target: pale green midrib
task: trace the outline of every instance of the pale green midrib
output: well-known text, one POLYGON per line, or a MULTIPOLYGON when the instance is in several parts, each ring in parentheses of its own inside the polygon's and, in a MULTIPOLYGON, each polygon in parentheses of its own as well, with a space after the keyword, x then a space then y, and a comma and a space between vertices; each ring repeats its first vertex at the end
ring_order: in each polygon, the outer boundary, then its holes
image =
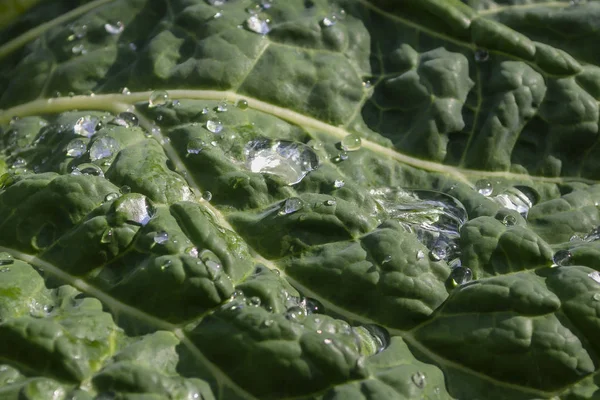
MULTIPOLYGON (((151 92, 134 92, 129 95, 117 94, 108 94, 89 96, 60 97, 46 100, 42 99, 32 101, 0 112, 0 124, 7 124, 12 116, 17 116, 21 117, 57 113, 74 110, 104 110, 112 112, 120 112, 133 108, 135 103, 147 102, 151 92)), ((395 150, 365 139, 362 147, 415 168, 451 176, 457 180, 468 184, 482 177, 502 178, 516 181, 550 183, 559 184, 570 181, 574 181, 591 184, 600 183, 599 181, 577 177, 551 177, 535 176, 504 171, 484 171, 461 168, 420 159, 403 154, 395 150)), ((229 91, 166 89, 172 99, 191 99, 216 101, 225 100, 234 102, 240 99, 247 99, 250 108, 272 115, 298 126, 326 133, 340 140, 344 137, 352 133, 342 127, 333 126, 316 119, 285 108, 279 107, 263 101, 229 91)), ((176 152, 172 150, 169 155, 177 156, 176 152)))
POLYGON ((518 11, 530 9, 541 8, 539 9, 548 8, 559 8, 563 7, 565 8, 570 6, 570 1, 556 1, 552 2, 542 3, 522 4, 520 5, 498 6, 485 10, 478 11, 479 16, 485 16, 497 14, 506 11, 518 11))
POLYGON ((222 371, 203 355, 200 351, 185 335, 178 326, 164 321, 136 308, 126 304, 102 291, 82 280, 67 273, 50 263, 35 256, 10 248, 4 246, 0 246, 0 252, 5 252, 10 254, 16 259, 26 262, 47 272, 84 293, 88 294, 96 298, 113 311, 131 316, 150 325, 162 330, 173 332, 197 357, 201 358, 202 364, 208 368, 215 376, 228 383, 228 387, 240 395, 244 398, 254 399, 255 398, 245 391, 234 382, 222 371))
POLYGON ((108 3, 115 1, 116 0, 95 0, 70 11, 52 20, 42 24, 26 32, 14 39, 0 46, 0 60, 6 57, 21 47, 39 37, 43 33, 56 26, 61 25, 93 9, 108 3))

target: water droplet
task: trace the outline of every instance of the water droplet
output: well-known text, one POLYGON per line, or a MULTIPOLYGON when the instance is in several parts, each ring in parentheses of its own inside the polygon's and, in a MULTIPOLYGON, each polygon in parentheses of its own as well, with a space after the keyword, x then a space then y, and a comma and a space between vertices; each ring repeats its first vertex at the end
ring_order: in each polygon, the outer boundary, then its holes
POLYGON ((215 134, 219 134, 223 129, 223 125, 221 121, 216 118, 210 118, 206 123, 206 129, 211 132, 215 134))
POLYGON ((185 249, 185 253, 189 255, 190 256, 197 258, 199 254, 197 247, 192 246, 185 249))
POLYGON ((6 258, 4 259, 0 259, 0 266, 10 265, 14 263, 14 261, 15 260, 6 258))
POLYGON ((115 207, 115 211, 123 217, 127 223, 142 226, 147 225, 155 213, 155 209, 149 199, 140 194, 129 194, 123 196, 113 203, 113 207, 115 207))
POLYGON ((386 349, 389 345, 390 341, 390 335, 388 331, 384 328, 380 326, 373 324, 367 324, 359 326, 367 331, 372 340, 375 347, 373 355, 379 353, 386 349))
POLYGON ((448 257, 447 246, 446 244, 438 244, 433 247, 430 251, 429 255, 432 260, 437 262, 438 261, 444 260, 448 257))
MULTIPOLYGON (((315 299, 311 298, 305 298, 303 301, 305 305, 305 308, 308 314, 320 314, 324 313, 324 307, 321 302, 315 299)), ((316 318, 314 322, 317 322, 316 318)))
POLYGON ((412 375, 411 378, 412 382, 420 389, 423 389, 426 385, 426 377, 424 373, 419 371, 412 375))
POLYGON ((462 285, 471 281, 473 277, 473 274, 471 269, 467 267, 455 267, 452 271, 450 275, 453 285, 456 286, 462 285))
POLYGON ((209 5, 216 6, 223 6, 221 5, 225 4, 226 0, 206 0, 206 1, 209 5))
POLYGON ((187 153, 190 154, 198 154, 203 150, 205 146, 205 142, 198 138, 193 138, 188 142, 187 147, 187 153))
POLYGON ((113 138, 109 136, 104 136, 94 141, 91 146, 89 152, 90 156, 90 160, 95 161, 111 157, 114 154, 118 151, 119 146, 117 141, 113 138))
POLYGON ((416 254, 416 259, 419 260, 423 259, 425 257, 425 253, 421 250, 418 250, 416 254))
POLYGON ((514 216, 509 214, 503 217, 502 223, 507 226, 512 226, 516 225, 517 221, 517 218, 514 216))
POLYGON ((273 0, 261 0, 261 7, 266 10, 271 8, 273 3, 273 0))
POLYGON ((100 241, 105 244, 110 243, 113 241, 113 230, 114 229, 110 228, 106 230, 105 230, 102 236, 100 241))
POLYGON ((275 175, 281 178, 289 185, 293 185, 298 183, 310 172, 317 168, 319 164, 318 157, 312 148, 302 143, 284 140, 258 139, 250 142, 245 146, 246 166, 252 172, 275 175))
POLYGON ((156 233, 153 238, 154 242, 158 244, 163 244, 167 242, 169 237, 168 233, 164 231, 162 231, 156 233))
POLYGON ((300 198, 296 197, 293 197, 289 198, 284 202, 282 207, 279 212, 279 215, 288 215, 293 213, 303 208, 303 202, 300 198))
POLYGON ((343 180, 335 180, 334 183, 334 187, 336 188, 340 188, 344 187, 345 183, 343 180))
POLYGON ((67 144, 66 151, 66 155, 70 157, 78 157, 82 155, 86 152, 87 148, 86 144, 83 140, 79 139, 73 139, 67 144))
POLYGON ((90 137, 94 135, 97 129, 99 129, 100 122, 98 118, 88 115, 78 119, 73 128, 74 133, 78 135, 86 137, 90 137))
POLYGON ((248 107, 248 101, 244 99, 237 100, 236 107, 242 110, 246 110, 248 107))
POLYGON ((222 101, 217 105, 216 110, 218 112, 227 112, 228 110, 228 105, 226 101, 222 101))
POLYGON ((202 194, 202 198, 207 201, 210 202, 212 198, 212 193, 210 191, 206 191, 202 194))
POLYGON ((252 15, 245 21, 245 25, 246 29, 259 34, 264 35, 268 34, 270 30, 269 23, 268 25, 268 20, 261 19, 258 15, 252 15))
MULTIPOLYGON (((203 250, 199 255, 199 257, 206 267, 211 279, 216 279, 221 273, 222 268, 220 259, 216 255, 216 254, 209 250, 203 250)), ((244 294, 238 294, 234 293, 234 297, 238 297, 244 294)))
POLYGON ((297 306, 293 306, 289 308, 288 308, 285 314, 285 317, 289 320, 295 322, 301 322, 305 319, 307 315, 307 310, 303 307, 297 306))
POLYGON ((386 255, 381 262, 381 265, 388 263, 392 261, 392 256, 390 255, 386 255))
POLYGON ((535 190, 526 186, 515 186, 505 190, 499 195, 490 198, 503 207, 519 212, 524 218, 526 218, 530 208, 538 202, 539 196, 535 190))
POLYGON ((127 194, 131 193, 131 187, 127 186, 128 185, 124 185, 120 187, 120 190, 121 194, 127 194))
POLYGON ((135 127, 139 125, 139 121, 137 117, 134 113, 128 112, 123 112, 119 114, 118 113, 117 117, 112 120, 111 123, 115 125, 126 127, 126 128, 135 127))
POLYGON ((475 51, 474 56, 476 62, 484 62, 488 61, 489 57, 489 52, 485 50, 479 49, 475 51))
POLYGON ((27 167, 27 162, 24 158, 20 157, 17 157, 11 165, 11 168, 15 169, 27 167))
POLYGON ((352 134, 345 137, 344 138, 341 142, 341 148, 345 151, 356 151, 360 149, 362 144, 362 142, 361 137, 357 134, 352 134))
POLYGON ((326 28, 330 27, 336 24, 337 20, 337 19, 334 14, 329 16, 325 17, 320 21, 321 26, 325 27, 326 28))
POLYGON ((126 87, 124 87, 121 92, 124 95, 131 95, 131 90, 126 87))
POLYGON ((95 176, 104 177, 104 174, 101 168, 94 164, 90 163, 82 163, 73 168, 70 175, 88 175, 95 176))
POLYGON ((366 89, 368 89, 372 87, 372 83, 371 81, 367 79, 362 82, 362 86, 366 89))
POLYGON ((572 253, 567 250, 558 250, 553 256, 553 261, 556 265, 561 266, 567 266, 571 265, 572 261, 572 253))
POLYGON ((336 205, 336 200, 332 199, 328 199, 330 200, 326 200, 324 204, 327 206, 332 206, 336 205))
POLYGON ((211 111, 206 107, 204 107, 201 112, 203 114, 207 114, 211 111))
POLYGON ((593 296, 593 300, 598 301, 600 301, 600 293, 595 293, 593 296))
POLYGON ((484 179, 483 179, 476 181, 475 187, 479 194, 483 195, 483 196, 487 197, 491 195, 493 191, 493 187, 492 183, 488 180, 484 179))
POLYGON ((148 107, 151 108, 163 106, 167 105, 168 101, 169 101, 169 97, 167 92, 163 90, 157 90, 152 92, 149 98, 149 103, 148 107))
POLYGON ((589 277, 595 281, 595 282, 600 284, 600 272, 596 271, 594 271, 590 273, 589 272, 588 277, 589 277))
POLYGON ((270 319, 268 319, 264 321, 263 324, 265 327, 269 327, 273 325, 274 321, 270 319))
POLYGON ((111 192, 106 195, 104 200, 105 202, 109 202, 115 200, 120 197, 120 194, 119 194, 115 192, 111 192))
POLYGON ((78 44, 74 46, 71 48, 73 54, 78 55, 80 54, 83 55, 87 53, 87 50, 83 44, 78 44))
POLYGON ((253 296, 248 299, 248 305, 256 307, 259 307, 261 304, 261 299, 257 296, 253 296))
POLYGON ((4 268, 0 268, 0 273, 10 272, 10 268, 8 267, 2 267, 4 268))
POLYGON ((117 35, 122 33, 124 29, 124 25, 121 21, 117 21, 117 22, 113 24, 107 23, 104 24, 104 27, 107 33, 111 35, 117 35))

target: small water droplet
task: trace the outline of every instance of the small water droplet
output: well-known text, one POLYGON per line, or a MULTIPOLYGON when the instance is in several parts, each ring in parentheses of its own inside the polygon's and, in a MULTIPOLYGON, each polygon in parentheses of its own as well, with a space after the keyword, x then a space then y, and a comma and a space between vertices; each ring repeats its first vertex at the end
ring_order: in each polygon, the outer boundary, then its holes
POLYGON ((488 61, 489 57, 489 52, 485 50, 479 49, 475 51, 474 56, 476 62, 484 62, 488 61))
POLYGON ((381 262, 381 265, 388 263, 392 261, 392 256, 390 255, 386 255, 381 262))
POLYGON ((595 293, 593 296, 593 300, 598 301, 600 301, 600 293, 595 293))
POLYGON ((121 196, 119 194, 115 192, 111 192, 106 195, 104 200, 106 201, 104 202, 109 202, 115 200, 121 196))
POLYGON ((553 256, 553 261, 556 265, 561 266, 567 266, 571 265, 572 261, 572 255, 570 251, 566 250, 558 250, 553 256))
POLYGON ((168 233, 164 231, 162 231, 156 233, 153 238, 154 242, 158 244, 163 244, 167 242, 169 237, 168 233))
POLYGON ((206 129, 211 132, 215 134, 219 134, 223 129, 223 125, 221 121, 216 118, 210 118, 206 123, 206 129))
POLYGON ((90 137, 94 135, 97 130, 100 126, 99 118, 87 115, 78 119, 73 128, 74 133, 78 135, 86 137, 90 137))
POLYGON ((425 257, 425 253, 421 250, 418 250, 416 254, 416 259, 419 260, 423 259, 425 257))
POLYGON ((70 28, 73 34, 69 36, 68 41, 72 41, 76 39, 81 39, 85 37, 87 33, 87 25, 71 25, 70 28))
POLYGON ((118 113, 117 117, 112 120, 111 123, 112 124, 125 127, 127 128, 139 126, 139 121, 137 117, 134 113, 128 112, 123 112, 119 114, 118 113))
POLYGON ((261 304, 261 299, 257 296, 253 296, 249 298, 247 302, 249 306, 259 307, 261 304))
POLYGON ((421 389, 425 388, 426 384, 426 377, 424 373, 419 371, 412 375, 411 378, 412 382, 420 389, 421 389))
POLYGON ((221 5, 225 4, 226 0, 206 0, 206 1, 209 5, 216 6, 223 6, 221 5))
POLYGON ((95 161, 111 157, 114 154, 118 151, 119 146, 117 141, 113 138, 109 136, 104 136, 94 141, 91 146, 89 152, 90 156, 90 160, 95 161))
POLYGON ((352 134, 345 137, 344 138, 341 142, 341 148, 345 151, 356 151, 360 149, 362 144, 362 142, 361 137, 357 134, 352 134))
POLYGON ((120 215, 127 223, 140 226, 144 226, 148 224, 155 214, 156 210, 148 198, 140 194, 129 194, 123 196, 113 203, 114 211, 120 215))
POLYGON ((207 201, 210 202, 212 198, 212 193, 210 191, 206 191, 202 194, 202 198, 207 201))
POLYGON ((83 44, 78 44, 74 46, 71 48, 73 54, 79 55, 79 54, 83 55, 87 53, 87 50, 83 44))
POLYGON ((104 23, 104 27, 107 33, 111 35, 117 35, 122 33, 124 29, 124 24, 120 21, 118 21, 113 24, 109 23, 104 23))
POLYGON ((222 101, 217 105, 216 110, 218 112, 227 112, 228 110, 228 105, 226 101, 222 101))
POLYGON ((324 344, 329 345, 331 345, 333 343, 331 339, 328 338, 323 340, 324 344))
POLYGON ((296 197, 293 197, 289 198, 284 202, 282 207, 279 212, 279 215, 288 215, 293 213, 303 208, 303 202, 300 198, 296 197))
POLYGON ((246 110, 247 109, 249 105, 248 106, 248 101, 244 99, 237 100, 236 107, 242 110, 246 110))
POLYGON ((88 175, 95 176, 104 177, 104 174, 101 168, 94 164, 90 163, 82 163, 73 168, 70 175, 88 175))
POLYGON ((491 195, 493 191, 493 187, 492 183, 488 180, 484 179, 483 179, 476 181, 475 187, 479 194, 483 195, 483 196, 487 197, 491 195))
POLYGON ((336 205, 336 200, 332 199, 328 199, 330 200, 326 200, 325 203, 326 206, 332 206, 336 205))
POLYGON ((512 215, 508 214, 503 218, 502 223, 506 226, 512 226, 516 225, 517 221, 516 217, 512 215))
POLYGON ((149 103, 148 107, 151 108, 163 106, 167 105, 168 101, 169 101, 169 97, 167 92, 163 90, 157 90, 152 92, 149 98, 149 103))
POLYGON ((73 139, 67 144, 66 151, 66 155, 70 157, 78 157, 82 155, 86 152, 87 148, 86 144, 83 140, 79 139, 73 139))
POLYGON ((270 319, 268 319, 264 321, 263 324, 265 327, 269 327, 273 325, 274 321, 270 319))
POLYGON ((193 138, 188 142, 187 147, 187 153, 190 154, 198 154, 203 150, 205 146, 205 142, 198 138, 193 138))
POLYGON ((589 272, 588 277, 589 277, 597 283, 599 283, 600 285, 600 272, 596 271, 594 271, 590 273, 589 272))
POLYGON ((126 185, 124 185, 120 187, 120 190, 121 194, 127 194, 131 193, 131 187, 126 185))
POLYGON ((17 157, 11 165, 11 168, 15 169, 27 167, 27 162, 24 158, 20 157, 17 157))
POLYGON ((434 261, 439 261, 444 260, 447 258, 448 254, 447 250, 447 246, 443 244, 437 244, 431 249, 429 254, 431 259, 434 261))
POLYGON ((326 28, 331 27, 335 25, 337 21, 337 19, 335 15, 329 15, 331 16, 324 17, 320 22, 321 26, 325 27, 326 28))
POLYGON ((244 25, 247 29, 251 31, 259 34, 264 35, 268 34, 270 30, 268 20, 262 19, 256 15, 252 15, 246 20, 244 25))
POLYGON ((334 183, 334 187, 336 188, 340 188, 344 187, 345 183, 343 180, 335 180, 334 183))
POLYGON ((450 275, 453 284, 456 286, 462 285, 471 281, 473 277, 473 274, 471 269, 467 267, 460 266, 453 269, 450 275))
POLYGON ((372 339, 375 346, 375 354, 379 353, 386 349, 389 345, 391 340, 389 332, 384 328, 378 325, 372 324, 361 325, 361 328, 365 329, 369 334, 372 339))

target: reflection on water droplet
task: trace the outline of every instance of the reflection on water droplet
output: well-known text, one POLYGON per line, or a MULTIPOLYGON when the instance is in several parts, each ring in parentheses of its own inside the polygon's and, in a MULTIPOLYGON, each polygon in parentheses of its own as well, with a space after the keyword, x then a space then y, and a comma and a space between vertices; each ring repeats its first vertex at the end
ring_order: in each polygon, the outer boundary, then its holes
POLYGON ((112 192, 105 196, 105 202, 109 202, 115 200, 121 196, 118 193, 112 192))
POLYGON ((70 157, 78 157, 82 155, 86 152, 87 148, 86 144, 83 140, 79 139, 73 139, 67 144, 66 151, 66 155, 70 157))
POLYGON ((452 270, 450 276, 455 287, 456 286, 462 285, 471 281, 473 277, 472 269, 465 267, 460 266, 456 267, 452 270))
POLYGON ((169 236, 167 232, 163 231, 156 233, 153 238, 154 242, 158 244, 163 244, 167 242, 169 238, 169 236))
POLYGON ((216 110, 218 112, 224 112, 228 111, 228 105, 226 101, 222 101, 217 105, 216 110))
POLYGON ((257 296, 253 296, 249 298, 247 302, 249 306, 259 307, 261 304, 261 299, 257 296))
POLYGON ((124 29, 124 24, 120 21, 115 22, 117 23, 112 24, 108 23, 104 24, 104 27, 107 33, 111 35, 117 35, 122 33, 124 29))
POLYGON ((320 22, 321 26, 327 28, 332 26, 336 24, 336 19, 335 15, 329 15, 331 16, 324 17, 320 22))
POLYGON ((485 50, 479 49, 475 51, 474 56, 476 62, 484 62, 488 61, 489 57, 489 52, 485 50))
POLYGON ((13 163, 11 164, 11 168, 15 169, 27 167, 27 162, 24 158, 20 157, 17 157, 13 163))
POLYGON ((198 138, 193 138, 188 142, 187 147, 187 153, 190 154, 198 154, 203 150, 205 146, 205 142, 198 138))
POLYGON ((119 146, 117 141, 113 138, 109 136, 104 136, 94 141, 91 146, 89 152, 90 156, 90 160, 95 161, 111 157, 114 153, 118 151, 119 146))
POLYGON ((571 265, 572 261, 572 253, 567 250, 558 250, 553 256, 553 261, 556 265, 561 266, 567 266, 571 265))
POLYGON ((157 90, 152 92, 149 98, 149 103, 148 107, 151 108, 163 106, 167 105, 168 101, 169 101, 169 97, 167 92, 163 90, 157 90))
POLYGON ((306 318, 307 314, 307 310, 303 307, 295 306, 291 306, 293 307, 288 308, 285 314, 285 317, 289 320, 293 322, 301 322, 306 318))
POLYGON ((412 375, 411 378, 412 382, 420 389, 423 389, 426 385, 426 377, 424 373, 419 371, 412 375))
POLYGON ((115 211, 123 216, 127 223, 136 225, 145 226, 155 214, 155 209, 149 199, 142 195, 138 194, 129 194, 123 196, 113 204, 115 204, 115 211))
POLYGON ((589 272, 588 277, 589 277, 595 281, 595 282, 600 284, 600 272, 596 271, 594 271, 590 273, 589 272))
POLYGON ((104 177, 104 174, 101 168, 94 164, 90 163, 83 163, 78 165, 72 169, 71 175, 88 175, 95 176, 104 177))
POLYGON ((274 321, 270 319, 268 319, 264 321, 263 324, 265 327, 269 327, 273 325, 274 321))
POLYGON ((90 137, 94 135, 96 131, 99 127, 99 118, 87 115, 78 119, 73 128, 74 133, 78 135, 86 137, 90 137))
POLYGON ((500 205, 508 209, 517 211, 525 218, 526 218, 530 208, 535 205, 539 198, 539 196, 535 190, 526 186, 515 186, 507 189, 500 194, 490 198, 500 205))
POLYGON ((128 112, 123 112, 119 114, 109 123, 116 125, 121 126, 128 128, 131 127, 135 127, 139 125, 139 121, 137 117, 134 113, 128 112))
POLYGON ((289 185, 293 185, 298 183, 310 172, 317 168, 319 164, 318 157, 312 148, 302 143, 284 140, 258 139, 249 142, 245 147, 246 167, 252 172, 275 175, 281 178, 289 185))
POLYGON ((425 256, 424 252, 422 250, 418 250, 416 254, 416 259, 419 260, 423 259, 425 256))
POLYGON ((327 338, 328 339, 324 339, 323 343, 327 345, 331 345, 333 343, 331 339, 327 338))
POLYGON ((502 223, 506 226, 512 226, 516 225, 517 221, 517 218, 514 216, 509 214, 505 216, 504 217, 502 223))
POLYGON ((326 200, 324 204, 327 206, 332 206, 336 205, 336 200, 332 199, 328 199, 330 200, 326 200))
POLYGON ((246 110, 247 109, 249 105, 248 106, 248 101, 244 99, 237 100, 236 107, 242 110, 246 110))
POLYGON ((345 151, 356 151, 360 149, 362 144, 362 142, 361 137, 357 134, 352 134, 343 138, 341 142, 341 148, 345 151))
POLYGON ((334 187, 336 188, 340 188, 344 187, 345 183, 343 180, 335 180, 334 183, 334 187))
POLYGON ((223 129, 223 125, 221 121, 216 118, 210 118, 206 123, 206 129, 215 134, 219 134, 223 129))
POLYGON ((491 195, 493 191, 493 187, 492 183, 488 180, 484 179, 480 180, 478 180, 475 185, 475 187, 479 194, 483 195, 483 196, 487 197, 491 195))
POLYGON ((294 197, 290 197, 292 198, 289 198, 284 202, 282 207, 279 212, 279 215, 288 215, 293 213, 303 208, 303 202, 300 198, 294 197))
POLYGON ((269 33, 270 29, 269 25, 269 21, 265 19, 261 19, 258 15, 251 15, 245 22, 244 26, 249 30, 258 34, 265 35, 269 33))

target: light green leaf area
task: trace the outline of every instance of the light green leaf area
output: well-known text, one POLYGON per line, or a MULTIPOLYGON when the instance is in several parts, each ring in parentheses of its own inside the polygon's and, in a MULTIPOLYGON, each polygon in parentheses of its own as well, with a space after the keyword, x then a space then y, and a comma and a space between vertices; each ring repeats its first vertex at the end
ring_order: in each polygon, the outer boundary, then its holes
POLYGON ((75 2, 41 2, 1 20, 0 47, 0 398, 5 399, 462 399, 597 399, 600 394, 600 148, 598 144, 600 60, 595 49, 600 29, 600 1, 316 0, 99 0, 75 2))

